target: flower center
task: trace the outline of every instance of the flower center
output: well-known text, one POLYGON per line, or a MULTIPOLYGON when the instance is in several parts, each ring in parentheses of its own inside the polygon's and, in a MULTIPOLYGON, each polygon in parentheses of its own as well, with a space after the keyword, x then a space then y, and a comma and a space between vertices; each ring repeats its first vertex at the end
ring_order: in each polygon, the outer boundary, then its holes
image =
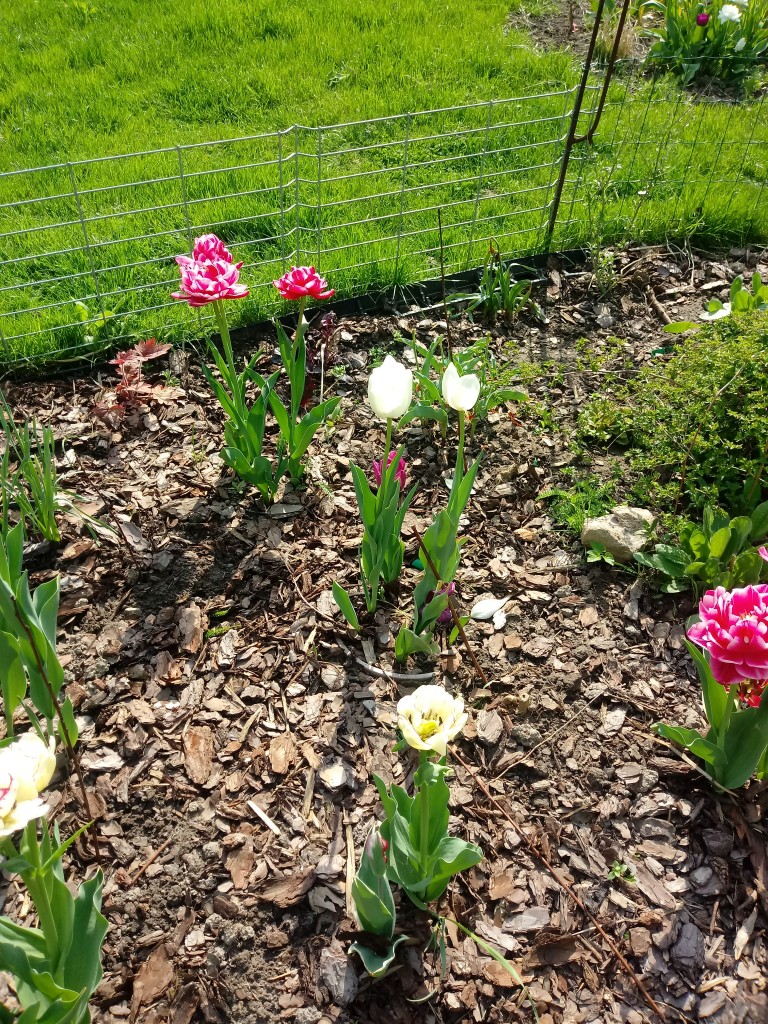
POLYGON ((439 731, 440 725, 437 721, 429 719, 427 720, 423 720, 416 728, 417 733, 421 739, 426 739, 432 736, 439 731))

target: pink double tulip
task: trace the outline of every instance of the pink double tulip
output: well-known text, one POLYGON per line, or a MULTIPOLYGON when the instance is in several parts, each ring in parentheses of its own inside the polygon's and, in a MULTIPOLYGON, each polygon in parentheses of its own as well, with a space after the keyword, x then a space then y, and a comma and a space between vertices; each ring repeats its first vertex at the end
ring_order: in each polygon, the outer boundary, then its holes
MULTIPOLYGON (((192 258, 196 261, 211 260, 222 260, 228 263, 234 263, 233 257, 221 239, 213 233, 209 233, 195 239, 192 258)), ((237 264, 237 270, 242 266, 242 262, 237 264)))
POLYGON ((317 273, 314 267, 292 267, 292 269, 273 283, 283 299, 287 301, 297 301, 302 299, 311 298, 315 300, 325 300, 335 295, 335 290, 329 288, 326 280, 317 273))
POLYGON ((192 307, 199 307, 218 300, 243 298, 248 296, 250 290, 244 285, 239 283, 239 274, 242 262, 234 263, 231 254, 222 241, 215 234, 208 234, 195 239, 192 258, 185 255, 177 256, 176 261, 180 268, 181 278, 181 291, 171 294, 174 299, 185 301, 192 307))
MULTIPOLYGON (((407 469, 405 460, 401 458, 397 466, 394 476, 400 486, 401 490, 406 487, 407 477, 407 469)), ((377 486, 381 487, 383 472, 383 460, 377 460, 372 463, 372 471, 377 486)), ((387 462, 387 469, 391 465, 396 455, 396 451, 390 451, 387 462)))
POLYGON ((751 706, 759 705, 762 692, 768 680, 768 584, 759 584, 727 591, 722 587, 707 592, 701 600, 699 608, 700 620, 688 629, 688 638, 706 650, 710 657, 710 667, 714 678, 724 686, 739 685, 741 699, 751 706))
POLYGON ((181 269, 181 291, 171 294, 174 299, 185 301, 192 307, 199 307, 218 300, 243 298, 248 296, 250 290, 244 285, 239 283, 239 265, 230 263, 220 259, 198 261, 186 256, 177 256, 176 260, 181 269))

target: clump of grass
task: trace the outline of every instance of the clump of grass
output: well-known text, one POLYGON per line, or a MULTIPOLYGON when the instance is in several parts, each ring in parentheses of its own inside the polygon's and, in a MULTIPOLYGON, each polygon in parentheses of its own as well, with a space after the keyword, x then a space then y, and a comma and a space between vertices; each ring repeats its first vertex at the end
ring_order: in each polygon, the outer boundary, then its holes
POLYGON ((592 474, 576 479, 571 488, 552 488, 540 494, 540 499, 550 502, 548 511, 551 518, 558 525, 566 528, 575 534, 580 536, 585 520, 604 514, 615 504, 615 489, 612 482, 605 483, 592 474))

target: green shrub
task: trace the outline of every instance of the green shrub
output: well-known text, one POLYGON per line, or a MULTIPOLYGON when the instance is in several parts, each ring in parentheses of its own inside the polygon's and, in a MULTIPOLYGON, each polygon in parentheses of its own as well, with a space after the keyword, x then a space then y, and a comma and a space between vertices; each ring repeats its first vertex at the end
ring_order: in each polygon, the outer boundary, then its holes
POLYGON ((581 441, 626 445, 635 480, 635 495, 669 511, 675 505, 703 510, 706 505, 719 506, 732 514, 749 513, 767 496, 768 472, 764 472, 768 443, 768 314, 757 311, 725 318, 709 324, 693 337, 680 340, 673 355, 665 362, 647 366, 628 384, 618 385, 591 398, 580 415, 577 434, 581 441))

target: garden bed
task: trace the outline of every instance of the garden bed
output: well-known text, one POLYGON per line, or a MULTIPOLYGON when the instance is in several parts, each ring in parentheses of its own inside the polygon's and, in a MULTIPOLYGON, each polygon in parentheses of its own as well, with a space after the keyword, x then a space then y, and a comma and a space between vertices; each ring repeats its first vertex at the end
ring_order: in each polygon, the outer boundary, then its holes
MULTIPOLYGON (((109 380, 65 380, 11 388, 13 407, 50 423, 67 446, 61 484, 87 497, 90 510, 120 534, 99 528, 99 545, 72 522, 60 547, 29 551, 33 583, 62 573, 60 650, 81 725, 82 760, 97 820, 106 876, 104 910, 111 926, 95 1019, 102 1022, 421 1021, 533 1020, 526 998, 499 965, 449 924, 447 977, 441 984, 439 956, 421 953, 429 933, 427 918, 403 906, 400 923, 413 941, 400 948, 392 976, 371 984, 357 960, 345 960, 352 930, 348 885, 378 803, 370 772, 407 784, 394 745, 397 700, 432 671, 428 663, 393 664, 393 638, 406 612, 412 571, 357 639, 330 598, 334 579, 355 592, 360 529, 348 462, 367 466, 381 451, 383 434, 363 399, 368 370, 387 352, 402 356, 401 335, 428 341, 446 330, 439 313, 412 311, 342 320, 340 372, 326 381, 343 399, 340 417, 313 446, 305 491, 286 491, 267 513, 222 475, 220 415, 193 356, 162 406, 144 410, 111 433, 89 414, 109 380)), ((472 718, 456 748, 452 832, 483 847, 485 861, 453 882, 442 908, 502 951, 524 978, 543 1022, 657 1020, 652 1003, 670 1020, 765 1021, 768 899, 764 785, 719 798, 696 765, 650 733, 656 719, 701 726, 699 688, 682 641, 690 598, 661 598, 638 578, 586 563, 579 543, 554 528, 539 497, 575 459, 567 440, 581 405, 607 372, 632 372, 670 342, 663 321, 697 316, 705 283, 707 298, 727 292, 728 275, 757 262, 750 252, 701 261, 658 248, 621 254, 616 287, 601 299, 587 273, 568 274, 553 261, 538 298, 548 319, 492 329, 494 347, 517 364, 531 401, 478 423, 469 451, 484 454, 457 584, 463 610, 483 596, 510 596, 504 629, 472 622, 466 632, 487 682, 480 679, 460 641, 434 664, 434 679, 464 696, 472 718), (619 964, 604 935, 608 934, 627 960, 619 964)), ((405 524, 408 566, 416 555, 413 527, 421 532, 448 495, 443 479, 454 450, 435 429, 411 426, 403 432, 410 473, 421 485, 405 524)), ((70 779, 53 799, 64 834, 80 812, 70 779)), ((486 335, 487 329, 466 319, 450 324, 457 347, 486 335)), ((23 918, 30 912, 11 882, 4 909, 23 918)), ((595 469, 609 476, 610 460, 595 458, 595 469)))

